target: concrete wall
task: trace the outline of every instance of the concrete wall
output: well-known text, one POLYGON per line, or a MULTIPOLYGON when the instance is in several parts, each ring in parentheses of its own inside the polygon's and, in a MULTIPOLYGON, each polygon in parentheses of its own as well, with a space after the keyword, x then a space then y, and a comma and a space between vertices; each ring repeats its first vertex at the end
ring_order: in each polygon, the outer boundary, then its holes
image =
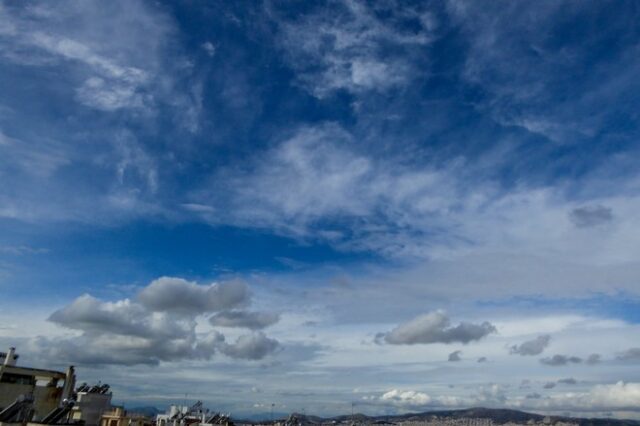
POLYGON ((76 407, 80 413, 79 417, 76 417, 76 408, 74 408, 74 418, 81 419, 85 421, 86 426, 96 426, 100 425, 100 421, 103 414, 104 413, 111 409, 111 394, 106 394, 86 393, 80 392, 78 395, 76 407))
POLYGON ((15 401, 19 396, 32 393, 34 397, 35 401, 34 407, 35 411, 34 415, 36 419, 41 419, 59 405, 62 388, 5 383, 0 383, 0 407, 6 407, 15 401))

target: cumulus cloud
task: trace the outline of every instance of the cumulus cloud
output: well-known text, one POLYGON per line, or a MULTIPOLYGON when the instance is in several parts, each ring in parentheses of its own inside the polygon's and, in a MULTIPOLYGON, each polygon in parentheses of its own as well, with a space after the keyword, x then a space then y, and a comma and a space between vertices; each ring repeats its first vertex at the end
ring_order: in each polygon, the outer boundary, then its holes
POLYGON ((514 345, 510 347, 510 354, 518 354, 522 356, 530 356, 537 355, 541 354, 544 350, 549 344, 551 337, 548 335, 541 335, 532 340, 526 341, 519 345, 514 345))
MULTIPOLYGON (((141 364, 156 365, 162 362, 196 359, 210 359, 218 350, 231 358, 257 360, 273 352, 280 344, 262 333, 240 336, 235 343, 227 343, 224 335, 216 331, 205 333, 195 332, 199 317, 209 312, 231 308, 248 303, 249 293, 247 285, 238 281, 207 285, 201 285, 176 278, 163 277, 152 282, 139 293, 137 302, 126 299, 114 302, 104 302, 89 295, 82 295, 67 306, 50 315, 49 320, 63 327, 83 332, 80 336, 57 339, 39 338, 34 343, 39 353, 47 354, 54 358, 81 364, 119 364, 128 365, 141 364)), ((277 321, 277 316, 266 314, 231 316, 229 320, 236 319, 235 325, 250 328, 260 328, 277 321)))
POLYGON ((169 337, 165 336, 149 335, 145 337, 119 334, 100 334, 84 333, 80 336, 67 338, 51 338, 39 337, 31 340, 28 345, 31 352, 36 353, 44 359, 53 359, 83 365, 149 365, 154 366, 164 362, 173 362, 189 360, 209 360, 215 353, 218 345, 223 342, 223 336, 215 332, 205 335, 196 336, 192 331, 188 333, 169 337))
MULTIPOLYGON (((391 344, 410 344, 451 343, 461 343, 465 344, 472 341, 476 341, 492 333, 496 332, 496 328, 490 322, 485 322, 478 324, 463 322, 455 326, 451 326, 449 318, 441 311, 435 311, 417 317, 410 321, 398 326, 383 336, 385 342, 391 344)), ((379 341, 382 335, 377 335, 379 341)))
POLYGON ((140 303, 152 311, 174 312, 184 314, 196 314, 219 311, 245 305, 249 301, 250 297, 248 286, 243 281, 233 281, 221 283, 216 283, 205 286, 190 282, 180 278, 164 277, 155 280, 141 291, 138 296, 140 303))
POLYGON ((223 311, 210 317, 209 321, 213 326, 232 327, 247 328, 253 330, 263 329, 272 325, 278 322, 280 318, 279 314, 271 312, 258 312, 236 311, 223 311))
POLYGON ((473 394, 465 396, 441 395, 430 395, 424 392, 409 390, 392 389, 377 397, 365 398, 366 400, 396 407, 414 409, 426 407, 458 407, 481 406, 506 404, 507 400, 503 387, 497 384, 491 384, 484 386, 480 386, 473 394))
POLYGON ((640 348, 630 348, 625 351, 618 354, 617 353, 616 359, 621 361, 632 362, 640 362, 640 348))
MULTIPOLYGON (((597 385, 583 392, 570 392, 553 394, 546 396, 536 392, 519 397, 506 397, 503 389, 500 385, 482 386, 475 393, 465 397, 451 396, 432 396, 426 393, 417 391, 393 389, 378 397, 364 397, 366 401, 382 403, 397 407, 403 407, 412 409, 424 407, 460 407, 496 405, 510 408, 538 410, 544 411, 549 410, 553 411, 568 410, 582 411, 625 410, 636 411, 640 401, 640 384, 619 382, 615 384, 597 385)), ((544 388, 551 389, 555 387, 555 382, 549 382, 544 388)))
POLYGON ((77 298, 69 305, 51 314, 49 320, 67 328, 85 331, 96 335, 111 334, 144 337, 150 335, 160 337, 164 336, 169 337, 188 333, 190 329, 189 323, 173 318, 166 314, 152 315, 142 306, 127 299, 116 302, 103 302, 89 295, 85 294, 77 298))
POLYGON ((383 394, 380 398, 381 401, 386 402, 391 402, 398 405, 415 406, 423 406, 428 405, 432 402, 432 398, 426 393, 409 390, 410 391, 401 391, 397 389, 393 389, 383 394))
POLYGON ((227 343, 220 346, 221 352, 230 357, 235 358, 251 360, 259 360, 272 353, 279 347, 279 343, 274 339, 269 338, 262 332, 255 333, 241 336, 234 343, 230 344, 227 343))
POLYGON ((524 408, 544 410, 565 410, 588 411, 611 410, 626 410, 635 411, 640 404, 640 383, 626 383, 621 381, 615 384, 607 384, 597 385, 585 392, 574 392, 557 394, 527 402, 515 400, 511 400, 508 404, 514 408, 524 408))
POLYGON ((601 225, 612 221, 613 219, 612 209, 601 205, 595 205, 593 206, 586 206, 575 208, 570 212, 570 218, 577 228, 586 228, 601 225))
POLYGON ((461 361, 461 357, 462 351, 458 350, 453 352, 448 355, 448 361, 450 362, 454 362, 461 361))
POLYGON ((583 361, 580 357, 574 356, 570 356, 557 354, 550 357, 540 359, 540 363, 551 366, 561 366, 571 364, 577 364, 583 361))

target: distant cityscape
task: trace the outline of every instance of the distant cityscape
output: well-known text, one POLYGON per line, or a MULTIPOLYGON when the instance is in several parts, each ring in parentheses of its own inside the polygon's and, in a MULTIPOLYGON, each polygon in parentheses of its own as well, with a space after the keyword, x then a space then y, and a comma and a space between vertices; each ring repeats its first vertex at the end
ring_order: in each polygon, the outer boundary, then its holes
POLYGON ((577 419, 553 417, 508 410, 475 409, 454 411, 446 413, 428 413, 392 416, 370 417, 360 414, 326 419, 294 413, 282 419, 272 418, 268 421, 251 421, 233 418, 231 413, 224 413, 208 408, 200 401, 190 405, 171 405, 166 412, 157 414, 142 413, 112 404, 113 393, 109 385, 100 383, 92 385, 85 383, 77 385, 75 368, 71 365, 64 372, 17 365, 19 357, 14 347, 6 352, 0 352, 0 426, 72 425, 77 426, 215 426, 248 425, 283 426, 316 425, 320 426, 351 425, 443 426, 544 425, 562 426, 595 425, 640 425, 640 421, 633 421, 606 419, 577 419))

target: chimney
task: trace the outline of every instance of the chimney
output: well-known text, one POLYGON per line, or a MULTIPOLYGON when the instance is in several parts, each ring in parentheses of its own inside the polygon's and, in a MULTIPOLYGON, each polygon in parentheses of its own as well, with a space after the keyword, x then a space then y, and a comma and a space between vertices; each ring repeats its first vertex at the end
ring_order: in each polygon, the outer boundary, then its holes
POLYGON ((75 385, 76 379, 74 366, 69 366, 66 373, 65 381, 61 398, 61 403, 67 399, 71 399, 73 396, 75 385))
POLYGON ((15 366, 15 347, 10 347, 8 352, 4 361, 4 365, 7 366, 15 366))

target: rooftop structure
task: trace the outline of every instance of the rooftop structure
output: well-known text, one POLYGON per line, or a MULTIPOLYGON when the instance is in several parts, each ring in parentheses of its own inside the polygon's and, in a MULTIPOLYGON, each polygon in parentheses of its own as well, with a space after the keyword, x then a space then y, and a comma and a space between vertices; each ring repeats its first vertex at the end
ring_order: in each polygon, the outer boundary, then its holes
POLYGON ((215 425, 230 426, 234 425, 228 414, 222 414, 218 412, 213 412, 203 407, 202 401, 198 401, 190 407, 186 406, 180 406, 172 405, 167 413, 157 415, 156 420, 156 426, 213 426, 215 425))
POLYGON ((70 366, 66 372, 18 366, 17 361, 19 357, 15 352, 15 348, 10 348, 8 352, 0 354, 1 363, 0 368, 0 413, 14 404, 23 405, 30 403, 33 411, 32 416, 34 420, 43 420, 55 410, 63 406, 63 402, 71 397, 75 383, 75 374, 74 367, 70 366))
POLYGON ((123 407, 111 407, 111 409, 103 413, 101 420, 100 426, 152 426, 153 422, 145 416, 127 412, 123 407))
POLYGON ((75 396, 76 403, 71 412, 71 419, 83 421, 86 426, 99 426, 101 423, 101 419, 104 413, 112 410, 111 402, 112 396, 109 385, 105 384, 99 384, 91 386, 84 383, 76 389, 75 396))

